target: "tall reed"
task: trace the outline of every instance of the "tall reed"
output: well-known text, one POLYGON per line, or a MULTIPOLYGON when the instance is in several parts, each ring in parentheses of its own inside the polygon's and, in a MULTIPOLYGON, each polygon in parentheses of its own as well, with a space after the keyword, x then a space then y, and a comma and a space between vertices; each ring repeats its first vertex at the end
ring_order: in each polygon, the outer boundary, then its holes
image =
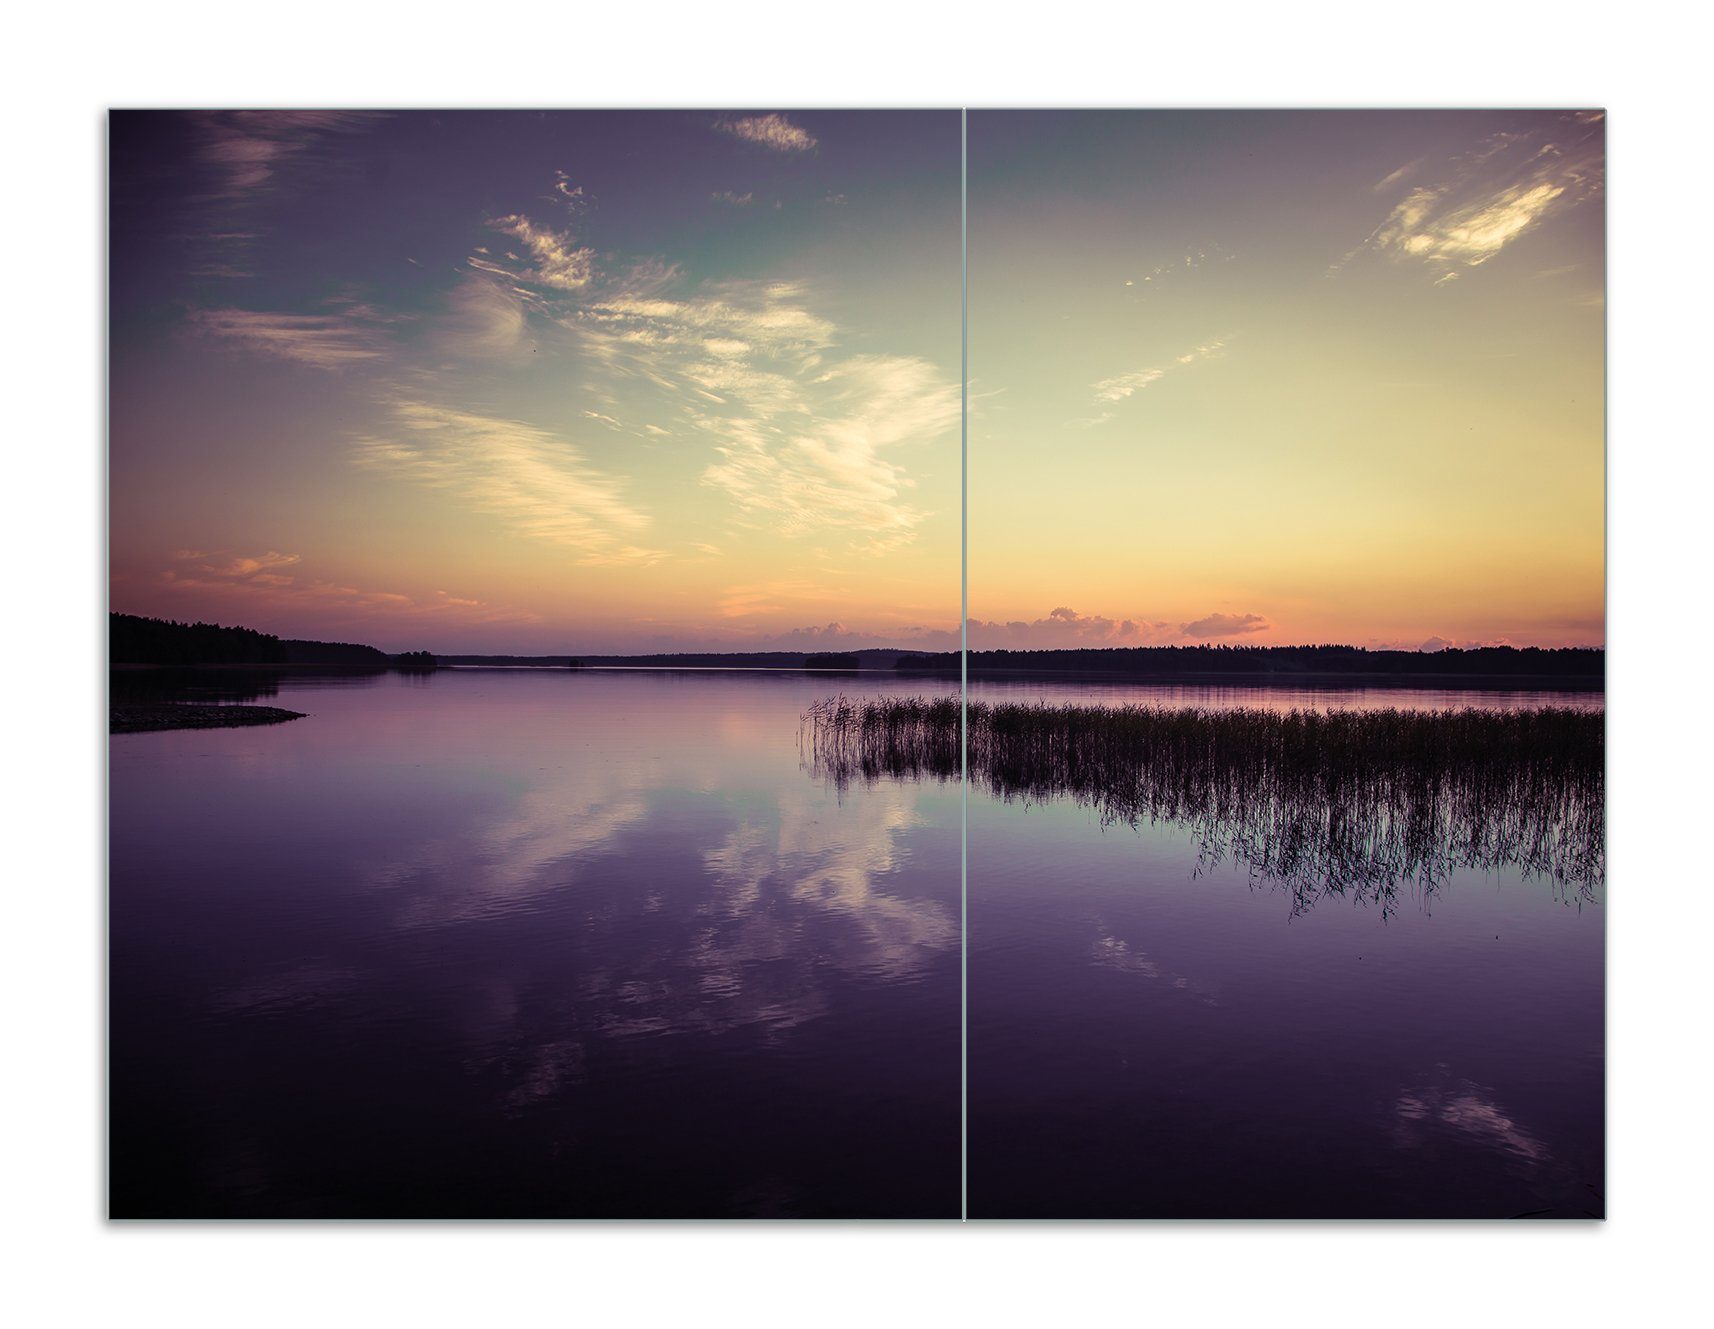
MULTIPOLYGON (((1604 718, 1600 713, 1566 708, 1330 711, 972 703, 969 707, 969 769, 974 784, 1009 802, 1068 797, 1095 810, 1103 824, 1177 823, 1191 829, 1209 866, 1228 858, 1291 890, 1302 908, 1326 893, 1353 893, 1388 904, 1399 887, 1411 882, 1431 888, 1456 869, 1513 867, 1528 875, 1545 876, 1579 899, 1591 899, 1604 878, 1604 718)), ((842 787, 854 779, 958 777, 960 766, 958 698, 830 699, 817 702, 803 717, 806 760, 812 770, 842 787)))

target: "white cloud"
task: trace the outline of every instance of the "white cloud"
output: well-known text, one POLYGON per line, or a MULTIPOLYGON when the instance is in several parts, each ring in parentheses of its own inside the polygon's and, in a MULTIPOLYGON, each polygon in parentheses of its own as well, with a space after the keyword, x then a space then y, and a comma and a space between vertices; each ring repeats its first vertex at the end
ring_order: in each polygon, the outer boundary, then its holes
MULTIPOLYGON (((588 285, 593 274, 594 250, 578 245, 570 233, 535 223, 525 216, 515 214, 498 218, 490 223, 492 228, 517 239, 530 253, 534 266, 519 273, 506 275, 559 290, 576 291, 588 285)), ((470 265, 496 272, 507 272, 496 265, 472 259, 470 265)))
MULTIPOLYGON (((1481 266, 1556 214, 1597 195, 1603 187, 1603 133, 1593 123, 1573 117, 1571 121, 1493 134, 1455 163, 1441 182, 1415 185, 1401 198, 1371 235, 1333 267, 1336 271, 1366 249, 1397 261, 1425 263, 1443 283, 1451 272, 1481 266)), ((1412 162, 1375 186, 1382 193, 1416 169, 1412 162)))
POLYGON ((1373 192, 1384 193, 1410 176, 1422 165, 1422 159, 1418 158, 1402 166, 1391 172, 1372 186, 1373 192))
POLYGON ((956 423, 959 409, 956 393, 927 362, 909 357, 858 355, 807 381, 784 378, 780 397, 757 393, 751 399, 765 403, 764 419, 736 426, 729 418, 704 414, 698 422, 718 438, 719 459, 706 470, 704 479, 733 498, 745 511, 773 513, 785 534, 794 535, 835 527, 862 530, 871 549, 879 552, 909 540, 925 514, 908 499, 915 482, 890 452, 901 445, 938 438, 956 423))
POLYGON ((605 331, 611 339, 655 346, 698 344, 711 335, 748 343, 769 356, 803 355, 832 346, 836 337, 835 325, 805 308, 803 284, 786 282, 731 282, 707 287, 691 298, 669 299, 660 293, 645 295, 626 290, 595 300, 577 315, 572 325, 593 334, 605 331))
POLYGON ((762 116, 722 119, 716 123, 716 128, 744 140, 760 144, 776 151, 787 152, 802 152, 814 148, 818 142, 816 138, 778 113, 770 113, 762 116))
POLYGON ((373 469, 400 474, 449 491, 475 509, 496 516, 517 533, 579 551, 584 563, 647 563, 659 560, 661 552, 637 544, 650 519, 624 496, 624 482, 593 467, 574 444, 529 424, 408 400, 395 400, 391 405, 395 428, 385 437, 369 437, 358 441, 358 462, 373 469))
POLYGON ((583 187, 579 185, 573 186, 567 173, 562 170, 555 170, 556 179, 554 189, 557 197, 575 212, 587 207, 588 203, 583 187))
POLYGON ((380 358, 388 345, 372 311, 362 306, 348 306, 336 313, 298 314, 228 308, 195 311, 189 316, 192 327, 206 334, 228 339, 255 351, 332 371, 380 358))
POLYGON ((566 318, 590 359, 613 380, 641 380, 656 390, 656 402, 675 413, 674 439, 706 440, 716 455, 701 477, 752 517, 765 518, 786 536, 845 531, 859 549, 878 552, 909 541, 926 514, 911 495, 916 484, 901 453, 943 437, 959 418, 956 388, 933 365, 916 357, 880 354, 842 355, 836 325, 808 308, 806 287, 792 282, 728 282, 674 297, 667 280, 646 293, 627 289, 602 294, 566 318))
POLYGON ((1098 381, 1094 386, 1097 401, 1114 402, 1127 398, 1162 378, 1166 371, 1158 367, 1150 367, 1098 381))
POLYGON ((1440 264, 1480 265, 1542 219, 1554 203, 1566 194, 1567 185, 1549 180, 1536 180, 1507 188, 1459 208, 1444 208, 1445 190, 1416 189, 1394 211, 1371 242, 1381 250, 1440 264))
MULTIPOLYGON (((301 561, 298 554, 285 554, 272 550, 263 554, 252 556, 233 556, 218 564, 201 564, 200 571, 216 576, 232 578, 245 578, 273 569, 295 565, 301 561)), ((180 551, 176 556, 181 561, 197 559, 207 556, 187 551, 180 551)))
POLYGON ((200 140, 200 157, 222 178, 215 196, 230 201, 245 198, 277 185, 277 172, 294 158, 299 157, 328 136, 361 131, 377 118, 377 113, 315 110, 252 110, 196 113, 194 120, 200 140))
MULTIPOLYGON (((1159 381, 1172 369, 1186 367, 1219 355, 1227 346, 1229 338, 1218 338, 1175 357, 1168 365, 1152 366, 1101 380, 1092 385, 1097 403, 1115 403, 1127 398, 1159 381)), ((1113 417, 1111 412, 1105 412, 1097 418, 1073 422, 1085 426, 1098 425, 1113 417)))
POLYGON ((523 302, 517 292, 486 276, 467 275, 448 296, 449 315, 437 331, 442 347, 457 354, 483 358, 502 357, 517 350, 525 343, 527 324, 523 302))
MULTIPOLYGON (((1147 270, 1140 278, 1133 277, 1124 280, 1123 285, 1131 288, 1157 286, 1174 278, 1190 274, 1216 260, 1229 261, 1235 256, 1219 244, 1210 244, 1187 252, 1167 262, 1160 263, 1147 270)), ((1138 295, 1144 294, 1139 288, 1138 295)))

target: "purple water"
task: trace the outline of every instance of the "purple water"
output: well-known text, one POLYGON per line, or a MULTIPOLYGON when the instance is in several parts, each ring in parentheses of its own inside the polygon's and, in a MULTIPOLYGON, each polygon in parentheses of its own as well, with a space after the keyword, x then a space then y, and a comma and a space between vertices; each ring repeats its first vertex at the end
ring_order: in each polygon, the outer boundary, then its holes
MULTIPOLYGON (((1209 865, 1190 836, 1174 825, 1101 827, 1094 812, 1062 801, 1009 805, 973 789, 970 816, 970 1212, 973 1217, 1580 1217, 1604 1212, 1603 908, 1594 898, 1512 872, 1460 871, 1431 891, 1405 886, 1394 910, 1333 895, 1294 915, 1292 896, 1230 863, 1209 865)), ((1136 687, 979 683, 976 699, 1270 706, 1600 705, 1600 694, 1136 687)))
MULTIPOLYGON (((116 736, 111 742, 111 1205, 114 1215, 385 1216, 956 1216, 959 1210, 959 828, 957 787, 887 786, 835 795, 804 776, 796 753, 798 715, 829 683, 807 675, 446 671, 424 678, 286 682, 268 702, 309 714, 284 726, 116 736)), ((890 680, 839 680, 847 691, 889 688, 890 680)))
MULTIPOLYGON (((960 786, 889 779, 836 792, 801 763, 798 718, 820 696, 953 690, 918 678, 737 673, 442 671, 431 676, 288 680, 265 702, 309 713, 286 726, 117 736, 111 741, 111 1211, 118 1216, 957 1216, 960 1210, 960 786)), ((1211 863, 1182 826, 1108 826, 1070 802, 1005 803, 973 787, 969 823, 969 1213, 979 1217, 1576 1216, 1603 1212, 1603 904, 1516 872, 1459 871, 1432 890, 1404 886, 1393 910, 1334 896, 1294 912, 1291 897, 1229 862, 1211 863)), ((977 698, 1268 706, 1600 704, 1599 694, 1162 687, 1034 681, 976 684, 977 698)))

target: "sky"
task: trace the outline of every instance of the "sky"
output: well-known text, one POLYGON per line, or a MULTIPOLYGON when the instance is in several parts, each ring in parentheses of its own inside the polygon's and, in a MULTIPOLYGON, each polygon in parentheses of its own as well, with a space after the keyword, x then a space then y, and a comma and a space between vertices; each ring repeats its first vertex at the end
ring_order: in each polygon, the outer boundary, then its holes
MULTIPOLYGON (((960 595, 960 117, 956 111, 754 111, 694 112, 116 112, 110 123, 110 599, 115 610, 436 652, 575 653, 957 645, 960 595)), ((981 112, 969 116, 970 634, 975 647, 1339 641, 1417 649, 1488 642, 1598 645, 1603 639, 1603 127, 1595 112, 981 112)))
POLYGON ((1604 641, 1604 119, 1598 112, 1031 112, 971 114, 969 155, 971 448, 970 603, 973 643, 984 646, 1339 643, 1412 649, 1471 644, 1598 645, 1604 641))
POLYGON ((287 636, 360 641, 395 650, 580 653, 956 642, 959 613, 960 126, 957 112, 757 112, 400 113, 274 112, 116 113, 111 120, 111 605, 117 611, 246 625, 287 636))

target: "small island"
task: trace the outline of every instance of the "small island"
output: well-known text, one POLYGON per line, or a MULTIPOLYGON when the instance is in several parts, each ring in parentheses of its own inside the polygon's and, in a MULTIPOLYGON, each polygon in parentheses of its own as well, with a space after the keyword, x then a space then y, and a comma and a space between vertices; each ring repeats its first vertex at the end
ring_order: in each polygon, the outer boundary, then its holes
POLYGON ((158 703, 113 704, 110 708, 109 734, 152 732, 166 730, 222 728, 277 724, 304 717, 303 713, 273 706, 225 705, 162 702, 158 703))
POLYGON ((368 645, 284 639, 248 628, 200 622, 189 623, 118 613, 109 613, 109 661, 114 680, 109 703, 109 734, 116 734, 277 724, 303 717, 304 713, 277 707, 180 698, 207 695, 207 680, 213 675, 240 675, 249 683, 237 696, 273 695, 267 680, 288 672, 380 673, 390 670, 410 674, 432 673, 440 664, 427 649, 390 654, 368 645))

